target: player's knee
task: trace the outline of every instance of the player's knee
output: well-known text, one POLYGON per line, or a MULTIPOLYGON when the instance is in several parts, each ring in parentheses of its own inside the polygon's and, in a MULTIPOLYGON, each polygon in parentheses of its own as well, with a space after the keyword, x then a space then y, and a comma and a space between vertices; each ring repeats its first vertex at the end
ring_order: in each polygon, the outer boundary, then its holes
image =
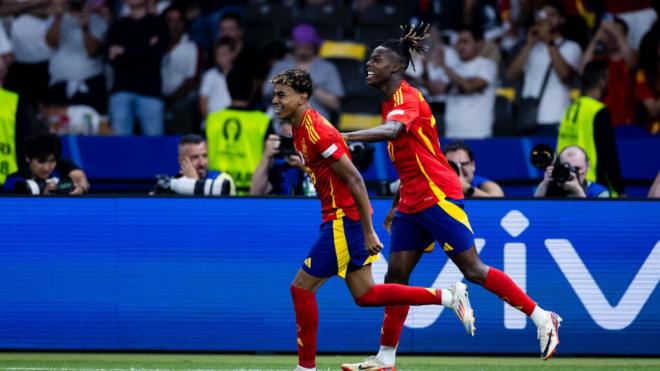
POLYGON ((469 282, 481 285, 485 282, 487 274, 487 267, 482 264, 473 264, 465 267, 461 267, 461 271, 465 277, 469 282))
POLYGON ((405 269, 398 267, 393 266, 389 267, 384 279, 385 283, 395 283, 407 285, 409 281, 410 274, 405 269))

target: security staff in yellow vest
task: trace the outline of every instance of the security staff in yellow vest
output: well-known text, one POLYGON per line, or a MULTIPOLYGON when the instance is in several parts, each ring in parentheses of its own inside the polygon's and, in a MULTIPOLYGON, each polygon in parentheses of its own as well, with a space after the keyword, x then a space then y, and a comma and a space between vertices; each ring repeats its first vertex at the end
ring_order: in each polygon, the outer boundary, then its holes
POLYGON ((211 114, 207 117, 206 132, 209 154, 209 169, 221 171, 230 175, 236 184, 236 190, 239 195, 248 195, 250 188, 253 174, 263 155, 264 142, 270 122, 270 117, 260 110, 254 110, 249 107, 253 91, 253 87, 245 73, 241 73, 239 66, 227 75, 227 86, 232 99, 231 107, 211 114))
POLYGON ((18 109, 18 94, 4 89, 0 88, 0 185, 4 184, 6 177, 11 174, 17 171, 18 167, 16 159, 16 116, 18 109))
POLYGON ((590 160, 590 168, 585 178, 591 182, 596 182, 608 186, 615 194, 624 195, 624 185, 622 180, 614 130, 611 124, 611 116, 606 106, 600 101, 607 91, 608 77, 608 66, 606 61, 592 61, 586 65, 582 77, 582 95, 572 104, 568 108, 564 114, 560 125, 557 146, 558 153, 568 146, 576 145, 583 149, 590 160))

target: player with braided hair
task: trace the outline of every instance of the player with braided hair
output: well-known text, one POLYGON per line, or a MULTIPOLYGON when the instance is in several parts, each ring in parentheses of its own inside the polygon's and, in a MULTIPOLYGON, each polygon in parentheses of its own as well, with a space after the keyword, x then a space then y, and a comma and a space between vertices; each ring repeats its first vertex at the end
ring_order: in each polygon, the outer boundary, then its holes
MULTIPOLYGON (((402 39, 377 43, 366 64, 367 84, 383 92, 385 99, 382 108, 383 124, 374 128, 342 134, 347 141, 388 141, 388 153, 401 178, 401 185, 385 221, 385 228, 392 233, 386 283, 408 284, 411 273, 425 251, 429 253, 437 242, 470 282, 479 284, 531 318, 537 327, 541 348, 541 357, 545 360, 551 357, 559 344, 558 330, 561 319, 557 314, 541 309, 506 273, 482 263, 474 244, 473 231, 463 207, 463 193, 459 178, 447 161, 440 149, 435 120, 427 103, 420 92, 404 80, 404 74, 413 56, 426 50, 425 40, 429 37, 428 26, 402 26, 402 39)), ((341 365, 343 371, 394 371, 396 348, 408 312, 409 306, 388 306, 385 310, 379 353, 361 363, 341 365)), ((468 334, 475 335, 474 316, 467 296, 465 283, 456 283, 451 290, 443 290, 443 304, 451 307, 461 320, 468 334)))

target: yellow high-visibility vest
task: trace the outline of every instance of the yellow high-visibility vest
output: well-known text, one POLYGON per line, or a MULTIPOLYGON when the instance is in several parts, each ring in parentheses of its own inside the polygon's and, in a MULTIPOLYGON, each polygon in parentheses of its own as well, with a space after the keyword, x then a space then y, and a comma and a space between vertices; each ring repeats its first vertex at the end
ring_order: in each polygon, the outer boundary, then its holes
POLYGON ((270 119, 264 112, 253 110, 245 110, 229 108, 211 114, 207 117, 206 132, 209 155, 209 169, 220 171, 227 173, 233 178, 239 195, 249 193, 253 173, 260 161, 263 154, 264 138, 269 125, 270 119))
POLYGON ((576 145, 584 149, 589 159, 590 166, 585 178, 590 181, 596 182, 596 169, 598 162, 594 136, 594 121, 598 112, 606 106, 603 103, 597 100, 587 96, 580 96, 574 103, 569 106, 561 120, 557 144, 557 151, 558 153, 568 146, 572 145, 576 145))
POLYGON ((5 183, 6 176, 13 173, 18 170, 16 155, 16 116, 19 97, 16 93, 0 88, 0 185, 5 183))

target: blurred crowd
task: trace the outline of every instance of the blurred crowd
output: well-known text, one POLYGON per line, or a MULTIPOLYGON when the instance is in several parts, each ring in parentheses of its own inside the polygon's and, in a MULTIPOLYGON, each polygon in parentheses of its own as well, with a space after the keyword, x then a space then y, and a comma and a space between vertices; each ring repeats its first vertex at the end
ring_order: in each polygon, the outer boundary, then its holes
MULTIPOLYGON (((269 110, 271 90, 270 77, 294 66, 309 71, 316 87, 310 104, 344 131, 361 125, 351 114, 378 115, 379 97, 364 84, 364 61, 371 41, 398 36, 400 23, 432 24, 428 52, 411 63, 407 78, 425 94, 439 123, 440 134, 450 139, 472 139, 518 135, 561 136, 561 121, 592 120, 602 143, 609 141, 608 129, 631 128, 647 136, 660 132, 660 25, 657 21, 657 2, 650 0, 422 0, 411 1, 345 0, 185 0, 0 0, 0 88, 17 94, 16 135, 18 166, 24 165, 21 141, 42 131, 60 135, 132 135, 201 134, 217 149, 214 137, 232 112, 238 111, 256 125, 253 145, 262 148, 254 161, 237 165, 247 172, 211 162, 211 167, 249 180, 265 153, 274 153, 273 144, 282 129, 269 110), (606 67, 606 80, 584 72, 594 62, 606 67), (593 116, 581 118, 591 109, 593 116)), ((251 183, 235 179, 239 188, 251 188, 251 183)), ((609 144, 603 148, 616 154, 616 144, 609 144)), ((585 154, 592 157, 595 152, 587 147, 585 154)))

